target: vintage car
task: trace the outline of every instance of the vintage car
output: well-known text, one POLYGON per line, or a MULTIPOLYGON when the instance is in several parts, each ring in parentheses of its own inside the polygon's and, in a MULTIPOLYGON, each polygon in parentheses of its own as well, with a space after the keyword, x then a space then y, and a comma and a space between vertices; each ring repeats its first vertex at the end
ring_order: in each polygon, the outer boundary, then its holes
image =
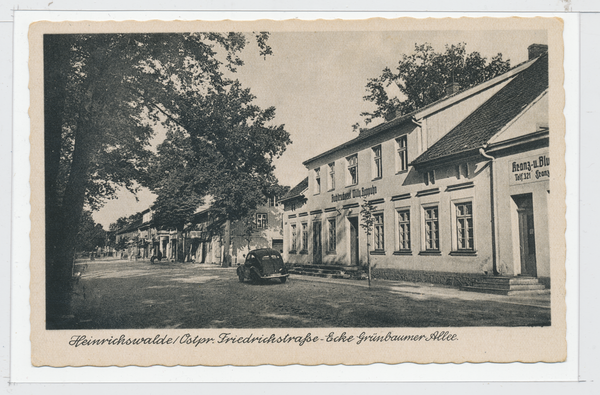
POLYGON ((244 264, 237 267, 237 273, 240 283, 247 279, 257 282, 267 279, 280 279, 281 283, 285 283, 289 275, 279 252, 275 250, 266 248, 267 249, 258 249, 250 251, 246 257, 244 264))

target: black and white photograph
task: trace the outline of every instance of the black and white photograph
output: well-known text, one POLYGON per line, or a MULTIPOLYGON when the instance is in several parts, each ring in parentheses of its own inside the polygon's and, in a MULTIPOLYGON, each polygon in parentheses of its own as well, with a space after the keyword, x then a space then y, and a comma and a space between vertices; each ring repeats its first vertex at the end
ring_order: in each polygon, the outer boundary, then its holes
POLYGON ((32 244, 44 261, 31 264, 43 273, 38 290, 41 330, 49 336, 67 334, 72 349, 138 340, 145 344, 190 344, 194 347, 277 343, 311 348, 310 343, 370 344, 394 348, 409 342, 457 344, 466 338, 459 330, 551 331, 562 335, 556 353, 531 356, 534 361, 564 359, 564 228, 564 178, 563 138, 562 107, 553 97, 563 97, 560 83, 562 43, 551 38, 561 23, 539 18, 535 24, 499 20, 454 22, 455 29, 431 20, 420 29, 415 21, 368 29, 339 25, 332 29, 241 26, 239 30, 167 29, 157 32, 41 29, 41 150, 31 156, 43 171, 38 175, 44 240, 32 244), (152 337, 127 336, 128 330, 151 330, 152 337))

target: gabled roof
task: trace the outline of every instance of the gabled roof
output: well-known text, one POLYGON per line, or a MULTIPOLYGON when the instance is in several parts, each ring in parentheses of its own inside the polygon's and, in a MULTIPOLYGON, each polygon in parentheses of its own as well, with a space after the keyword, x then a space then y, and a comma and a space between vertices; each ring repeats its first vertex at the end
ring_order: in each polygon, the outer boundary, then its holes
POLYGON ((481 91, 489 88, 517 75, 530 67, 536 60, 529 60, 516 66, 504 73, 480 84, 458 92, 452 95, 443 97, 440 99, 414 111, 378 125, 370 129, 364 130, 356 137, 344 143, 322 153, 303 162, 305 166, 314 161, 337 151, 351 146, 380 133, 408 122, 414 119, 418 120, 464 99, 477 94, 481 91))
POLYGON ((418 165, 478 149, 484 146, 491 138, 516 117, 548 88, 548 53, 541 56, 527 69, 521 73, 479 107, 454 128, 413 161, 411 165, 418 165))
POLYGON ((306 177, 299 183, 290 190, 284 197, 279 200, 280 202, 301 196, 304 191, 308 189, 308 177, 306 177))

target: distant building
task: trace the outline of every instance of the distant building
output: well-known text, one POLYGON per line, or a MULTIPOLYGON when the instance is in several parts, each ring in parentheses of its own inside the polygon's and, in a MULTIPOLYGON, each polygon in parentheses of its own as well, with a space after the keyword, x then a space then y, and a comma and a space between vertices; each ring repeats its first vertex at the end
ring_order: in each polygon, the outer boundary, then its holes
MULTIPOLYGON (((259 206, 251 216, 243 221, 236 221, 231 224, 231 238, 230 253, 233 265, 243 262, 245 255, 252 249, 269 247, 283 252, 283 229, 282 225, 283 209, 274 196, 266 204, 259 206)), ((196 216, 184 233, 184 238, 186 242, 185 260, 201 263, 221 264, 223 262, 224 248, 223 240, 225 229, 225 225, 214 226, 214 214, 209 204, 194 215, 196 216)))
POLYGON ((532 291, 550 285, 548 205, 550 170, 548 112, 548 58, 546 46, 534 45, 530 48, 530 60, 493 79, 466 90, 458 91, 453 86, 446 97, 409 114, 403 115, 362 132, 356 138, 305 161, 308 176, 282 199, 284 206, 284 260, 299 265, 365 266, 368 252, 376 277, 453 284, 472 285, 480 281, 482 276, 529 277, 532 291), (369 241, 360 226, 361 203, 366 200, 375 207, 373 233, 369 241))

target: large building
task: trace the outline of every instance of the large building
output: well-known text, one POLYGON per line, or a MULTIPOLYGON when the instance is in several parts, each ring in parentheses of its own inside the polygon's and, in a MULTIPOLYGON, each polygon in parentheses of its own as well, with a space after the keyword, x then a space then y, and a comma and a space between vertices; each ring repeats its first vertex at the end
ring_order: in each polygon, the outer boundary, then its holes
POLYGON ((355 138, 305 161, 308 177, 284 197, 284 253, 286 262, 298 265, 333 265, 357 267, 366 265, 368 255, 376 277, 465 285, 477 284, 482 277, 496 275, 506 278, 527 278, 538 287, 549 286, 550 272, 548 214, 549 179, 550 173, 548 113, 548 58, 546 46, 535 44, 529 47, 529 60, 502 75, 466 90, 451 88, 446 97, 412 113, 403 115, 362 132, 355 138), (369 240, 361 227, 362 217, 360 212, 366 201, 373 207, 373 229, 369 240))

